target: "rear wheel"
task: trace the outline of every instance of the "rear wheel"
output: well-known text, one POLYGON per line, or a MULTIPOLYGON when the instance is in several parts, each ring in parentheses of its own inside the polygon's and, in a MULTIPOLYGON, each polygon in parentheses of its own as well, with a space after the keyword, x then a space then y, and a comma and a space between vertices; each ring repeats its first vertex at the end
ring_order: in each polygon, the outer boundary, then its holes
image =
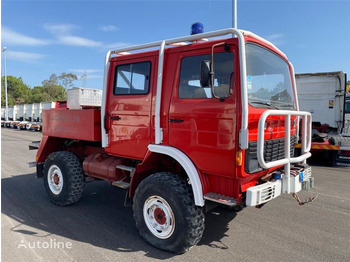
POLYGON ((134 202, 134 217, 141 236, 152 245, 161 249, 177 253, 181 253, 185 252, 198 243, 202 237, 204 229, 204 213, 202 208, 195 205, 194 202, 192 190, 189 184, 183 179, 174 174, 166 172, 157 173, 143 180, 138 187, 135 193, 134 202))
POLYGON ((45 188, 51 202, 55 204, 60 206, 64 206, 72 204, 78 201, 82 195, 84 184, 84 175, 81 164, 77 156, 71 152, 63 151, 51 153, 45 162, 44 169, 44 174, 43 179, 45 188))

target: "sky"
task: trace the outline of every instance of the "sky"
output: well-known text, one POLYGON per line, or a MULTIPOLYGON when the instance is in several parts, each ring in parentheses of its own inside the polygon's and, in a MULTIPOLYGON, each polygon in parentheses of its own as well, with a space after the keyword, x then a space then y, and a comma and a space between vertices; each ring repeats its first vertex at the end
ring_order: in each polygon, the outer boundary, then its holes
MULTIPOLYGON (((102 89, 105 53, 111 49, 189 35, 192 22, 203 22, 205 32, 232 27, 232 0, 188 0, 160 0, 154 1, 114 0, 104 1, 82 0, 35 0, 1 0, 1 47, 6 46, 6 74, 22 78, 24 82, 31 87, 41 85, 43 80, 48 79, 52 73, 59 75, 63 72, 76 74, 79 79, 73 83, 77 87, 83 86, 82 75, 86 72, 85 88, 102 89)), ((284 52, 294 65, 296 73, 342 71, 347 72, 350 80, 350 0, 322 0, 266 1, 238 0, 238 28, 251 31, 269 40, 284 52)), ((1 75, 5 74, 3 67, 4 59, 2 51, 1 64, 1 75)))

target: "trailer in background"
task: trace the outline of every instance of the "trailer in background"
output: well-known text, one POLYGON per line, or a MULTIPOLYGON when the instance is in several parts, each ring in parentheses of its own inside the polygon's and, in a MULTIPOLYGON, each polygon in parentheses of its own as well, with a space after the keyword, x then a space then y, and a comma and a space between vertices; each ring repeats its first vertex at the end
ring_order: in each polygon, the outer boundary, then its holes
MULTIPOLYGON (((312 113, 313 135, 311 149, 314 155, 322 156, 334 165, 346 166, 350 166, 350 97, 346 93, 346 86, 347 78, 345 72, 327 72, 323 73, 310 73, 296 74, 296 80, 299 106, 300 110, 312 113)), ((296 148, 301 146, 297 143, 296 148)))
POLYGON ((42 110, 47 110, 53 108, 55 108, 56 103, 54 102, 42 102, 40 103, 41 105, 42 110))
POLYGON ((34 110, 33 117, 33 121, 37 122, 41 122, 40 116, 41 118, 42 108, 41 103, 35 103, 34 105, 33 103, 34 110))
POLYGON ((24 106, 25 108, 24 119, 28 121, 32 121, 33 120, 34 108, 34 104, 25 104, 24 106))
POLYGON ((40 104, 41 106, 41 110, 39 118, 39 122, 42 122, 42 111, 44 110, 48 110, 52 108, 55 108, 56 104, 55 102, 42 102, 40 104))
POLYGON ((54 102, 45 102, 30 104, 26 104, 16 105, 8 108, 8 121, 5 121, 5 108, 1 108, 1 120, 2 118, 1 127, 11 127, 15 128, 31 130, 40 131, 42 124, 42 110, 56 109, 67 110, 67 101, 56 101, 54 102))
POLYGON ((17 119, 15 119, 15 118, 17 110, 17 107, 15 106, 13 107, 8 107, 8 120, 4 120, 1 126, 6 127, 11 127, 12 121, 17 119))
POLYGON ((16 120, 23 121, 25 116, 25 105, 23 104, 21 105, 17 105, 18 110, 17 111, 17 115, 16 120))
POLYGON ((18 106, 13 106, 15 107, 8 107, 8 116, 9 120, 16 120, 16 118, 18 114, 18 106))
POLYGON ((344 133, 350 134, 350 93, 347 93, 345 99, 345 104, 344 111, 345 115, 344 120, 345 118, 343 132, 344 133))

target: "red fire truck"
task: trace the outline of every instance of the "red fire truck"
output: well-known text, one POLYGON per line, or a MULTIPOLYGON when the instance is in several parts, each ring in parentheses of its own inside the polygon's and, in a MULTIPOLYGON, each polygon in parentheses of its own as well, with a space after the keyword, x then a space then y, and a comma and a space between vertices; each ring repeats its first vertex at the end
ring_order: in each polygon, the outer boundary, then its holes
POLYGON ((126 204, 132 204, 137 228, 144 239, 156 247, 176 253, 184 252, 199 242, 204 230, 205 211, 208 203, 216 203, 231 206, 260 206, 284 193, 296 193, 302 189, 313 187, 311 172, 305 161, 310 155, 311 121, 310 113, 298 111, 293 67, 284 54, 271 43, 250 32, 231 28, 108 51, 106 55, 103 92, 101 107, 60 110, 51 109, 43 112, 43 136, 36 156, 37 178, 43 178, 48 197, 54 204, 65 206, 77 202, 82 195, 85 180, 103 179, 118 187, 126 190, 126 204), (294 144, 301 140, 302 152, 299 157, 294 157, 294 144), (298 138, 300 121, 301 134, 298 138))

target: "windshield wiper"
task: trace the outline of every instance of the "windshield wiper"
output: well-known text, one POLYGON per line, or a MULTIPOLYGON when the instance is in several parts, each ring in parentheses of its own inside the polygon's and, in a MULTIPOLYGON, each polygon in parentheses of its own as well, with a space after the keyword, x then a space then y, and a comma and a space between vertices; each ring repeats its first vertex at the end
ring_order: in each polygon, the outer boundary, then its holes
POLYGON ((287 104, 282 104, 278 106, 281 106, 279 107, 285 108, 294 109, 293 105, 287 104))
POLYGON ((250 101, 250 103, 251 103, 267 106, 269 108, 274 109, 278 109, 278 108, 270 103, 266 102, 258 101, 250 101))

